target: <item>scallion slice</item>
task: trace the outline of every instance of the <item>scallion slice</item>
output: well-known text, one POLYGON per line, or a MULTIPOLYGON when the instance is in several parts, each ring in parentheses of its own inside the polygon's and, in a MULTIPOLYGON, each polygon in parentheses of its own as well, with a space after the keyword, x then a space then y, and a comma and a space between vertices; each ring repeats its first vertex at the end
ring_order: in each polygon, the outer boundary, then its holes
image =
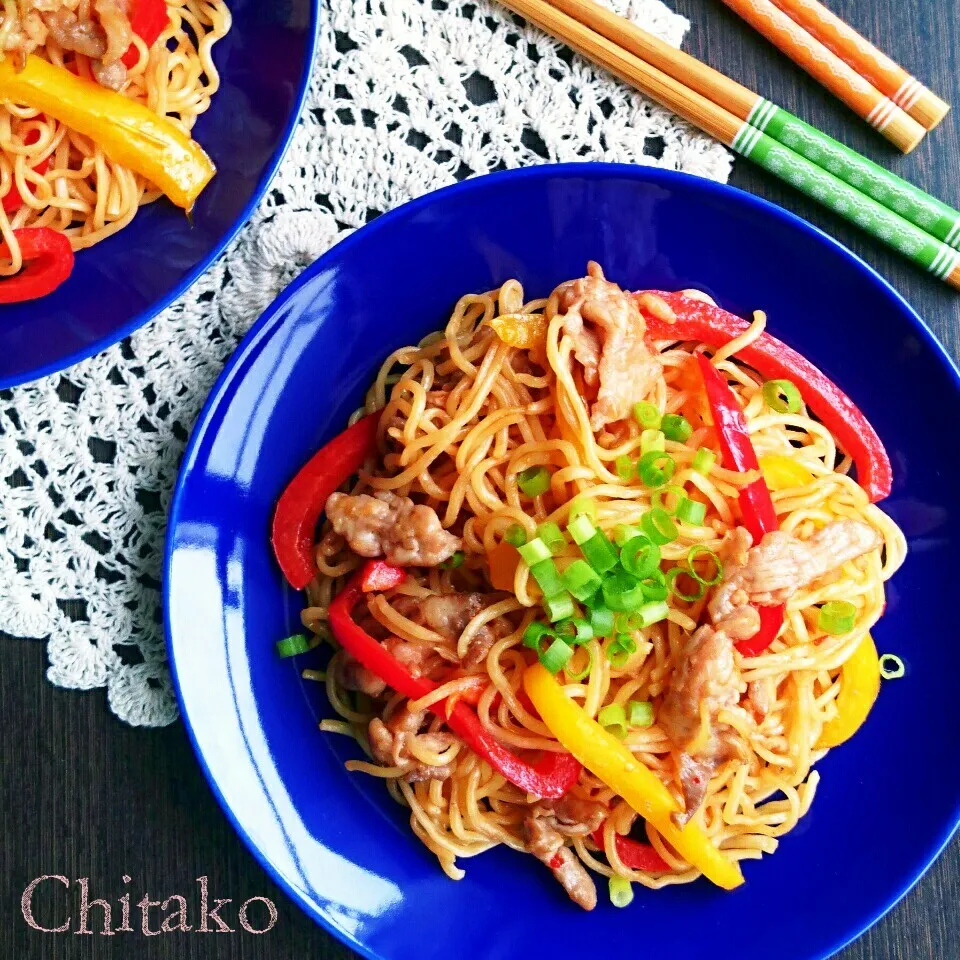
POLYGON ((838 636, 850 632, 853 628, 856 621, 856 607, 849 601, 829 601, 821 607, 818 616, 818 628, 830 636, 838 636))
POLYGON ((617 643, 615 642, 607 646, 606 651, 606 657, 609 663, 615 668, 619 669, 626 665, 630 658, 631 654, 617 643))
POLYGON ((653 704, 649 701, 642 701, 630 700, 627 705, 627 721, 629 726, 634 727, 648 727, 652 725, 654 720, 653 704))
POLYGON ((596 530, 592 537, 580 544, 580 548, 590 566, 600 574, 604 574, 616 567, 618 560, 617 551, 602 531, 596 530))
POLYGON ((597 509, 596 502, 593 498, 582 495, 578 495, 571 500, 569 505, 568 524, 580 516, 585 516, 595 523, 597 519, 597 509))
POLYGON ((700 582, 708 586, 717 585, 723 578, 723 566, 717 554, 712 550, 702 545, 695 545, 688 551, 687 562, 691 576, 700 582), (701 557, 708 558, 712 564, 713 574, 707 577, 698 572, 695 561, 701 557))
POLYGON ((638 619, 640 628, 644 628, 650 626, 667 618, 669 614, 669 608, 666 602, 661 600, 661 601, 646 602, 636 611, 635 615, 638 619))
POLYGON ((641 431, 641 454, 645 454, 653 451, 663 451, 665 448, 665 437, 662 431, 649 429, 641 431))
POLYGON ((662 417, 660 428, 667 439, 675 442, 684 443, 689 439, 693 431, 692 427, 688 420, 683 416, 678 414, 666 414, 662 417))
POLYGON ((553 622, 573 617, 576 611, 572 598, 568 593, 564 592, 550 597, 546 597, 543 601, 543 606, 549 618, 553 622))
POLYGON ((631 882, 622 877, 616 875, 609 878, 608 883, 608 888, 610 900, 613 906, 620 908, 627 907, 632 901, 634 896, 631 882))
POLYGON ((543 541, 550 551, 552 555, 556 555, 562 552, 567 542, 559 526, 553 522, 545 522, 537 527, 536 534, 543 541))
POLYGON ((684 492, 682 488, 671 484, 667 484, 655 490, 651 495, 650 501, 652 507, 664 509, 668 514, 674 514, 681 501, 684 499, 684 492), (671 507, 666 500, 667 496, 675 498, 671 507))
POLYGON ((520 555, 524 562, 531 568, 541 562, 552 558, 552 552, 546 543, 538 536, 525 544, 517 548, 520 555))
POLYGON ((457 569, 464 563, 465 557, 464 551, 457 551, 439 565, 443 569, 457 569))
POLYGON ((615 624, 615 616, 612 610, 603 606, 598 606, 588 610, 587 618, 595 637, 607 637, 613 635, 615 624))
POLYGON ((629 455, 624 454, 617 457, 615 461, 615 471, 618 477, 624 481, 628 481, 633 478, 635 470, 635 463, 629 455))
POLYGON ((696 472, 702 475, 708 475, 716 460, 716 454, 713 450, 703 447, 698 449, 693 459, 692 465, 692 469, 696 472))
POLYGON ((556 633, 560 638, 573 645, 579 645, 587 642, 594 637, 592 628, 586 619, 578 617, 573 617, 561 621, 555 625, 556 633))
POLYGON ((280 640, 276 644, 277 655, 282 658, 286 658, 298 655, 307 652, 310 648, 310 642, 306 636, 302 634, 296 634, 280 640))
POLYGON ((658 569, 661 561, 661 552, 659 546, 643 535, 632 539, 621 549, 620 562, 624 569, 638 580, 642 580, 652 575, 654 571, 658 569))
MULTIPOLYGON (((616 645, 627 654, 631 655, 637 651, 637 642, 630 634, 625 632, 617 635, 616 640, 616 645)), ((636 614, 631 614, 630 619, 636 618, 636 614)))
POLYGON ((612 574, 603 581, 602 589, 605 603, 611 610, 621 612, 631 612, 638 609, 644 602, 644 597, 642 585, 637 579, 624 572, 612 574))
POLYGON ((596 534, 596 528, 590 518, 585 515, 581 514, 568 523, 567 529, 569 534, 577 545, 581 545, 596 534))
POLYGON ((679 503, 676 509, 675 516, 680 520, 695 526, 702 526, 706 513, 706 506, 704 503, 684 497, 679 503))
POLYGON ((637 471, 642 484, 652 488, 660 487, 669 481, 675 472, 676 466, 674 459, 668 454, 662 451, 652 450, 642 455, 638 463, 637 471))
POLYGON ((622 704, 612 703, 601 708, 597 715, 597 722, 608 732, 620 739, 625 738, 627 731, 626 713, 622 704))
POLYGON ((614 539, 618 546, 623 547, 630 540, 638 536, 643 536, 642 532, 638 527, 622 524, 618 524, 614 530, 614 539))
POLYGON ((898 656, 891 654, 884 654, 879 657, 880 673, 884 680, 888 680, 902 678, 905 674, 905 666, 902 660, 898 656))
POLYGON ((659 410, 655 404, 643 401, 634 404, 633 411, 635 420, 643 430, 659 428, 661 420, 661 415, 659 410))
POLYGON ((566 589, 578 600, 582 602, 590 598, 601 586, 601 579, 597 572, 584 560, 578 558, 562 572, 561 579, 566 589))
POLYGON ((674 541, 678 535, 678 530, 673 520, 663 508, 653 508, 641 517, 641 527, 643 531, 651 541, 661 546, 674 541))
POLYGON ((504 540, 514 546, 520 547, 527 543, 527 533, 524 527, 519 524, 513 524, 507 528, 504 534, 504 540))
POLYGON ((567 664, 573 655, 573 648, 560 639, 555 639, 547 649, 539 653, 539 659, 542 664, 551 674, 555 674, 567 664))
POLYGON ((678 565, 667 572, 666 577, 668 586, 675 596, 684 601, 689 602, 694 602, 702 598, 706 590, 706 585, 698 579, 694 577, 690 569, 684 565, 678 565), (691 579, 696 585, 696 592, 692 593, 685 593, 677 584, 679 577, 684 575, 691 579))
POLYGON ((550 597, 565 593, 565 588, 553 559, 549 558, 530 567, 530 572, 545 597, 550 597))
POLYGON ((573 671, 569 664, 564 668, 567 678, 576 682, 580 682, 588 677, 593 667, 593 654, 588 648, 584 650, 587 660, 586 666, 582 669, 578 671, 573 671))
POLYGON ((519 489, 526 495, 530 497, 541 495, 550 488, 551 472, 547 467, 541 465, 529 468, 520 472, 517 479, 519 489))
POLYGON ((799 412, 802 404, 802 399, 799 391, 793 383, 784 379, 766 381, 762 388, 762 395, 767 405, 776 412, 782 414, 789 413, 793 414, 799 412))
POLYGON ((644 596, 647 601, 666 600, 669 594, 669 589, 667 585, 665 575, 658 569, 651 575, 645 578, 641 579, 641 586, 643 590, 644 596))
POLYGON ((539 621, 534 621, 526 627, 524 632, 522 642, 524 646, 535 650, 540 651, 542 642, 544 638, 551 639, 556 639, 556 635, 553 629, 549 626, 539 621))

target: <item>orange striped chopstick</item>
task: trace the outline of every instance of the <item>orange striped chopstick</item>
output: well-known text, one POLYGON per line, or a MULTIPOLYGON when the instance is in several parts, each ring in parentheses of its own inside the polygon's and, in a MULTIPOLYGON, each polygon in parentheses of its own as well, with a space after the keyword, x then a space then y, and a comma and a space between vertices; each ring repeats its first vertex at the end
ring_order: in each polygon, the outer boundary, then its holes
POLYGON ((783 52, 902 151, 907 154, 917 145, 926 133, 924 128, 844 61, 811 35, 769 0, 722 0, 725 4, 783 52))
POLYGON ((777 6, 849 65, 863 75, 867 80, 928 130, 932 130, 949 111, 950 106, 821 3, 816 0, 772 0, 777 6))

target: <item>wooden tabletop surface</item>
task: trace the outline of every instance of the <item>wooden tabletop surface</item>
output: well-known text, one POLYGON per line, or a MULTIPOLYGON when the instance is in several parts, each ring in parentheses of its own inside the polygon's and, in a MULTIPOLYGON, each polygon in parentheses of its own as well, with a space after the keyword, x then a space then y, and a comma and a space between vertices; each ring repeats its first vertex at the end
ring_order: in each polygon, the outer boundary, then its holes
MULTIPOLYGON (((233 832, 206 785, 181 725, 155 731, 127 729, 108 712, 102 691, 84 695, 55 688, 45 681, 46 658, 43 644, 0 636, 0 756, 1 760, 0 957, 4 960, 73 960, 77 958, 149 960, 350 960, 353 954, 306 917, 276 887, 233 832), (21 894, 31 881, 46 874, 89 879, 90 897, 104 897, 116 906, 121 895, 196 898, 195 877, 208 876, 211 896, 233 899, 233 908, 252 896, 268 897, 278 906, 279 920, 267 935, 126 934, 114 936, 40 933, 29 928, 21 914, 21 894)), ((685 48, 954 206, 960 208, 960 118, 955 110, 909 157, 902 156, 729 12, 718 0, 668 0, 693 23, 685 48)), ((932 0, 828 0, 831 7, 960 109, 960 7, 932 0)), ((837 956, 843 960, 954 960, 960 955, 960 840, 955 840, 913 892, 865 936, 837 956)), ((956 358, 960 349, 960 296, 743 161, 736 162, 730 183, 790 209, 845 243, 883 274, 911 302, 956 358)), ((37 922, 53 916, 43 894, 34 900, 37 922)))

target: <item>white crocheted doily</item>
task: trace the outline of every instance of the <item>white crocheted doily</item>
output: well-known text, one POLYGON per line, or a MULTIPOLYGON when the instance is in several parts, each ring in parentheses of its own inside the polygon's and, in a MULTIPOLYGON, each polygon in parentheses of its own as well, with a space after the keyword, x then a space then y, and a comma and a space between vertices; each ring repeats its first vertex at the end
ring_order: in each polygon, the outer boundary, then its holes
MULTIPOLYGON (((83 363, 27 386, 0 392, 0 631, 47 641, 50 682, 76 690, 106 687, 110 709, 130 725, 160 726, 174 721, 178 710, 167 670, 160 607, 164 521, 182 451, 201 404, 226 360, 254 320, 296 274, 346 234, 387 209, 464 177, 548 161, 603 160, 655 165, 725 181, 731 168, 728 151, 494 4, 480 0, 322 0, 319 51, 306 106, 285 162, 255 214, 228 252, 177 303, 126 341, 83 363)), ((689 24, 655 0, 608 0, 614 8, 677 46, 689 24)))

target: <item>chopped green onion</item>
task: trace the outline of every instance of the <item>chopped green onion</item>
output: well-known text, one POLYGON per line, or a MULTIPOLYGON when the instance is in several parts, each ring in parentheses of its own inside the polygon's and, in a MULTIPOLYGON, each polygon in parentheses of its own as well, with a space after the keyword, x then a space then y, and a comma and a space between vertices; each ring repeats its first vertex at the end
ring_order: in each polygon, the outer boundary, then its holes
POLYGON ((550 597, 565 593, 565 588, 554 561, 550 558, 542 561, 530 567, 530 572, 545 597, 550 597))
POLYGON ((646 429, 641 432, 641 455, 654 451, 663 451, 665 448, 665 435, 659 430, 646 429))
POLYGON ((667 587, 665 575, 658 569, 651 576, 641 579, 641 586, 646 600, 651 601, 666 600, 669 594, 669 588, 667 587))
POLYGON ((694 602, 702 598, 706 590, 705 584, 693 576, 692 572, 688 567, 678 565, 667 572, 666 576, 668 585, 675 596, 684 601, 689 602, 694 602), (683 592, 681 588, 677 585, 677 581, 682 574, 688 576, 697 586, 697 592, 689 594, 683 592))
POLYGON ((678 414, 665 414, 662 419, 660 427, 667 440, 684 443, 689 439, 693 431, 692 427, 688 420, 683 416, 678 414))
POLYGON ((635 466, 634 462, 629 455, 624 454, 617 457, 615 461, 615 471, 617 475, 621 480, 628 481, 634 476, 635 466))
POLYGON ((588 647, 585 651, 587 658, 587 664, 581 671, 573 671, 569 664, 564 668, 567 678, 576 682, 579 682, 587 678, 592 669, 593 663, 593 656, 588 647))
POLYGON ((517 548, 520 555, 524 562, 531 568, 535 565, 541 562, 552 558, 552 554, 550 549, 544 541, 539 536, 534 538, 527 543, 517 548))
POLYGON ((653 450, 643 454, 639 461, 637 471, 640 479, 647 487, 660 487, 671 479, 675 471, 676 465, 674 459, 668 454, 662 451, 653 450))
POLYGON ((666 602, 661 600, 644 603, 636 612, 635 616, 638 618, 640 628, 644 628, 666 619, 669 614, 669 608, 666 602))
POLYGON ((524 527, 519 524, 513 524, 505 530, 504 539, 505 541, 516 547, 522 547, 527 541, 527 533, 524 527))
POLYGON ((572 597, 567 593, 562 593, 543 599, 543 605, 551 621, 557 621, 572 617, 576 613, 572 597))
POLYGON ((630 700, 627 705, 627 721, 629 726, 634 727, 648 727, 652 725, 654 720, 653 704, 649 701, 642 701, 630 700))
POLYGON ((692 468, 695 472, 705 475, 709 474, 716 460, 716 454, 713 450, 703 447, 698 449, 693 459, 692 468))
POLYGON ((674 514, 684 496, 684 490, 676 485, 668 484, 654 491, 651 496, 651 507, 664 509, 669 514, 674 514), (666 496, 672 496, 676 498, 672 507, 669 507, 665 501, 666 496))
POLYGON ((613 634, 615 625, 615 617, 613 611, 606 607, 599 606, 589 610, 587 615, 588 621, 596 637, 606 637, 613 634))
POLYGON ((905 666, 902 660, 898 656, 891 654, 884 654, 879 657, 880 670, 881 676, 886 680, 897 679, 905 676, 905 666))
POLYGON ((717 554, 712 550, 702 545, 694 545, 688 553, 687 560, 690 574, 695 579, 709 587, 717 584, 723 579, 723 566, 717 554), (694 561, 700 557, 708 557, 714 565, 714 572, 711 578, 704 577, 697 571, 694 561))
POLYGON ((633 411, 634 417, 639 425, 642 429, 655 429, 659 428, 661 420, 661 415, 659 410, 655 404, 648 402, 639 402, 634 404, 633 411))
POLYGON ((443 569, 457 569, 464 563, 465 557, 464 551, 456 551, 452 556, 445 561, 441 562, 439 566, 443 569))
POLYGON ((678 529, 668 513, 662 508, 653 508, 641 517, 641 528, 650 540, 661 546, 674 541, 678 535, 678 529))
POLYGON ((706 506, 704 503, 684 497, 677 506, 675 516, 682 521, 697 526, 701 526, 704 521, 706 513, 706 506))
POLYGON ((633 900, 633 892, 631 882, 619 876, 610 876, 608 883, 608 887, 610 900, 613 906, 620 908, 628 906, 633 900))
MULTIPOLYGON (((616 637, 615 645, 628 654, 631 655, 636 652, 637 648, 636 640, 629 633, 619 633, 616 637)), ((631 618, 636 617, 635 613, 631 618)))
POLYGON ((541 495, 550 488, 551 472, 543 465, 529 468, 520 472, 517 480, 519 489, 526 495, 530 497, 541 495))
POLYGON ((578 600, 582 602, 594 595, 601 586, 601 578, 585 560, 577 559, 561 573, 561 579, 566 589, 578 600))
POLYGON ((596 534, 596 528, 590 518, 585 515, 581 514, 568 523, 567 529, 569 534, 577 545, 581 545, 596 534))
POLYGON ((627 733, 626 713, 622 704, 612 703, 601 708, 597 715, 597 722, 608 732, 620 739, 624 738, 627 733))
POLYGON ((799 391, 795 385, 787 379, 765 381, 762 390, 762 394, 765 402, 771 409, 780 414, 789 413, 798 413, 802 404, 802 399, 799 391))
POLYGON ((310 642, 306 636, 302 634, 296 634, 280 640, 276 644, 276 649, 279 657, 286 658, 298 655, 307 652, 310 648, 310 642))
POLYGON ((545 544, 554 556, 562 552, 567 542, 559 526, 553 522, 546 522, 537 527, 536 534, 545 544))
POLYGON ((818 616, 818 628, 828 635, 836 636, 851 632, 856 620, 856 607, 848 601, 829 601, 821 607, 818 616))
POLYGON ((567 664, 573 655, 573 648, 560 639, 555 639, 553 642, 546 650, 539 653, 539 659, 542 664, 551 674, 555 674, 567 664))
POLYGON ((618 643, 614 642, 606 648, 606 657, 609 663, 614 667, 618 669, 623 667, 629 661, 631 654, 618 643))
POLYGON ((587 516, 591 521, 596 522, 597 516, 597 510, 596 501, 592 498, 582 495, 578 495, 571 500, 569 506, 568 521, 568 525, 579 516, 587 516))
POLYGON ((571 645, 579 645, 587 642, 593 638, 593 630, 585 619, 577 617, 563 619, 555 625, 555 633, 571 645))
POLYGON ((524 646, 539 651, 541 647, 541 642, 545 637, 551 639, 556 639, 556 635, 553 629, 546 624, 539 621, 533 621, 526 628, 524 632, 522 641, 524 646))
POLYGON ((661 559, 661 552, 659 546, 646 537, 642 536, 631 539, 621 550, 620 559, 621 564, 626 571, 637 579, 642 580, 652 575, 659 567, 661 559))
POLYGON ((643 587, 637 579, 625 573, 615 573, 604 580, 602 587, 604 599, 608 607, 612 610, 620 612, 631 612, 638 609, 644 601, 643 587))
POLYGON ((618 559, 617 551, 602 531, 597 530, 591 538, 580 544, 580 548, 591 567, 600 574, 606 573, 616 567, 618 559))
POLYGON ((614 539, 618 546, 623 547, 630 540, 638 536, 643 536, 642 532, 638 527, 621 524, 618 524, 614 530, 614 539))

